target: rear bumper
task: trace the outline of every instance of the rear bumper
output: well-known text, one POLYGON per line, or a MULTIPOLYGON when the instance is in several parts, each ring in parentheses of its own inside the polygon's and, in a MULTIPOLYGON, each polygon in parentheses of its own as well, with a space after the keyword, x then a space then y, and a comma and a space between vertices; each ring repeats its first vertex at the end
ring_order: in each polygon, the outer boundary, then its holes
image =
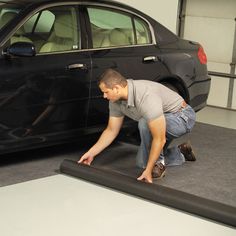
POLYGON ((190 105, 194 108, 195 111, 199 111, 200 110, 206 106, 207 99, 209 94, 211 82, 211 77, 207 75, 207 76, 198 77, 195 82, 194 82, 188 87, 189 95, 189 101, 190 105))

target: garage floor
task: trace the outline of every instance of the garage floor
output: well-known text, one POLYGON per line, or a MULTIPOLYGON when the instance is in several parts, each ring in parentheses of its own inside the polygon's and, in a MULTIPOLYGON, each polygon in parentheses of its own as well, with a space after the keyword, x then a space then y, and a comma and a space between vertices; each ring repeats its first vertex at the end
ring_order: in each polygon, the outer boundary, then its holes
MULTIPOLYGON (((59 166, 63 158, 77 160, 93 141, 86 140, 79 143, 21 153, 21 157, 17 154, 5 155, 0 161, 0 187, 0 194, 1 198, 0 205, 1 212, 0 217, 1 230, 5 236, 9 235, 66 235, 70 233, 82 235, 117 235, 125 234, 130 235, 142 235, 146 228, 151 226, 150 233, 162 230, 153 228, 155 222, 164 227, 163 233, 169 235, 174 229, 175 235, 189 235, 190 231, 194 235, 235 235, 236 230, 210 222, 209 231, 205 231, 206 223, 203 219, 194 220, 186 214, 172 210, 167 213, 162 212, 169 210, 155 204, 87 183, 58 173, 59 166), (91 216, 96 227, 88 227, 91 216), (151 222, 146 221, 146 214, 151 216, 151 222), (186 218, 195 224, 186 225, 186 218), (174 228, 167 228, 171 221, 174 228), (178 227, 182 222, 183 218, 184 228, 178 227), (160 213, 157 220, 155 215, 156 211, 160 213), (111 231, 117 226, 116 232, 111 231), (122 228, 117 227, 122 224, 122 228), (169 221, 173 215, 173 219, 169 221)), ((180 167, 168 168, 167 175, 162 181, 163 185, 174 187, 195 194, 231 205, 236 207, 236 176, 235 172, 236 160, 235 156, 236 112, 208 107, 198 113, 197 118, 199 122, 191 135, 183 138, 190 138, 197 154, 198 161, 194 163, 187 163, 180 167)), ((136 145, 118 142, 110 148, 106 150, 97 165, 102 165, 106 168, 112 168, 117 171, 129 173, 134 176, 138 174, 132 168, 137 147, 136 145)))

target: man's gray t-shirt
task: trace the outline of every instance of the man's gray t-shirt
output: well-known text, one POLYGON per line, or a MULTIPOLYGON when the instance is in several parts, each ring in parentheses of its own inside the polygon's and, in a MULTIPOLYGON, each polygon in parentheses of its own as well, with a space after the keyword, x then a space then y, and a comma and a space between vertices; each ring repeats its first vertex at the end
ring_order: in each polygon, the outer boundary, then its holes
POLYGON ((127 116, 134 120, 138 121, 143 117, 147 122, 159 117, 165 113, 172 112, 177 112, 181 107, 183 99, 180 95, 159 83, 151 81, 143 80, 136 80, 128 79, 128 100, 121 100, 114 102, 109 101, 110 116, 114 117, 118 117, 127 116))

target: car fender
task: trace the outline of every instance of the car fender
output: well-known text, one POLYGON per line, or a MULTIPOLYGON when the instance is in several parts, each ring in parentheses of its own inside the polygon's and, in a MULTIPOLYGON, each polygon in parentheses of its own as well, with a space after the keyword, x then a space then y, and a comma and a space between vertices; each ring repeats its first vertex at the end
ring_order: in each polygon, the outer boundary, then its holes
POLYGON ((171 76, 159 77, 156 81, 164 85, 172 90, 176 92, 184 98, 187 103, 189 102, 189 92, 186 84, 181 78, 174 75, 169 75, 171 76))
POLYGON ((186 53, 174 53, 176 54, 170 53, 172 54, 165 54, 161 56, 161 59, 163 63, 167 68, 169 70, 170 74, 174 75, 176 78, 180 78, 187 87, 189 87, 195 79, 196 75, 195 65, 193 57, 190 54, 186 53))

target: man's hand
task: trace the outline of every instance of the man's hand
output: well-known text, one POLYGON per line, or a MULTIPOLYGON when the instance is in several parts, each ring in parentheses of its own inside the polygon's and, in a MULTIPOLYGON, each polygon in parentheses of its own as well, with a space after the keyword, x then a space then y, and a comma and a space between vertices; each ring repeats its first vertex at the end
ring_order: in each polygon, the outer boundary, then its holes
POLYGON ((149 170, 145 169, 140 177, 139 177, 136 179, 142 181, 142 180, 146 182, 150 183, 154 182, 152 180, 152 174, 149 170))
POLYGON ((87 152, 80 158, 81 159, 77 162, 80 164, 81 163, 88 165, 90 165, 94 159, 94 157, 91 153, 87 152))
POLYGON ((149 129, 152 135, 152 142, 150 151, 149 156, 148 162, 146 168, 143 172, 142 175, 136 180, 141 180, 150 183, 152 183, 152 171, 154 167, 154 166, 158 159, 162 149, 163 149, 166 140, 165 138, 166 128, 166 124, 164 115, 160 116, 160 117, 153 120, 152 120, 148 123, 149 129))
POLYGON ((99 139, 80 159, 78 162, 78 163, 82 163, 88 165, 92 164, 91 163, 98 154, 108 146, 109 146, 116 137, 118 134, 122 125, 124 117, 109 117, 108 125, 106 129, 104 130, 99 139))

